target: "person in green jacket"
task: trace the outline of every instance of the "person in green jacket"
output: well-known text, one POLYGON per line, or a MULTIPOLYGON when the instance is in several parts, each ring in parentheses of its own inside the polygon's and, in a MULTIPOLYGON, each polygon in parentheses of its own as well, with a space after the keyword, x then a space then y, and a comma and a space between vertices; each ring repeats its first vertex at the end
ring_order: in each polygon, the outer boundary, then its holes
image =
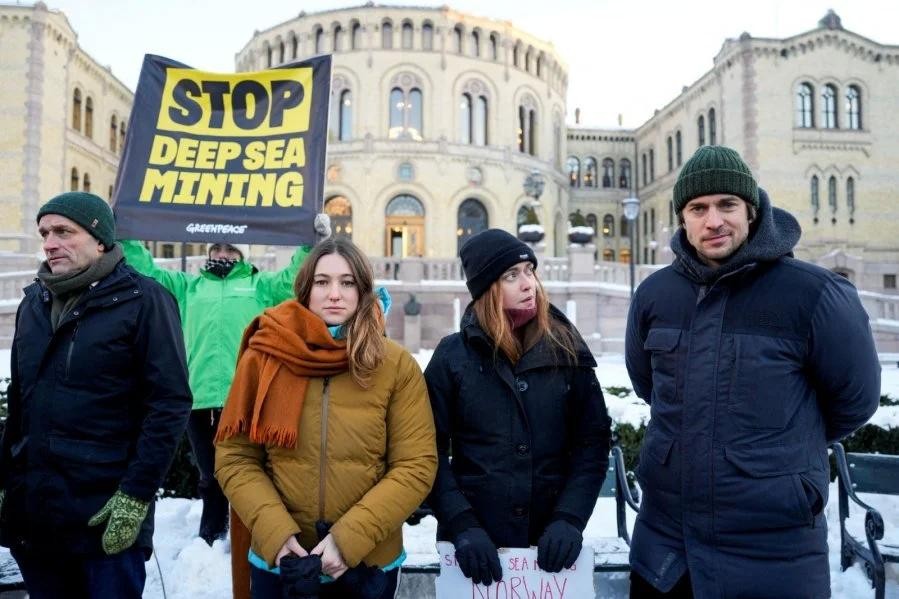
POLYGON ((190 388, 193 393, 193 407, 187 431, 199 475, 198 493, 203 503, 199 534, 210 546, 217 539, 224 538, 228 527, 228 502, 214 476, 214 439, 223 405, 233 378, 242 334, 247 325, 265 309, 293 297, 293 283, 299 268, 310 250, 308 246, 298 246, 288 267, 276 272, 260 272, 246 260, 248 247, 221 243, 211 244, 208 259, 199 275, 161 268, 154 263, 153 257, 140 241, 127 240, 120 242, 128 264, 139 272, 153 278, 173 294, 179 306, 187 352, 190 388))

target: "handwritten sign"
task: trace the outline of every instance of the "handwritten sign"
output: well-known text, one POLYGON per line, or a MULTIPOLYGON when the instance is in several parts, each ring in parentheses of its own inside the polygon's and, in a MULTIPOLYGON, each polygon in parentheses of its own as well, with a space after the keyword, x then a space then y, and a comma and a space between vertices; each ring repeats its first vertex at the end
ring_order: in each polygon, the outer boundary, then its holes
POLYGON ((503 571, 502 580, 489 586, 475 584, 463 575, 456 561, 454 545, 447 542, 438 542, 437 546, 440 559, 440 575, 435 579, 437 599, 582 599, 595 596, 593 584, 593 548, 585 545, 572 568, 554 574, 538 569, 536 548, 500 548, 499 557, 503 571))

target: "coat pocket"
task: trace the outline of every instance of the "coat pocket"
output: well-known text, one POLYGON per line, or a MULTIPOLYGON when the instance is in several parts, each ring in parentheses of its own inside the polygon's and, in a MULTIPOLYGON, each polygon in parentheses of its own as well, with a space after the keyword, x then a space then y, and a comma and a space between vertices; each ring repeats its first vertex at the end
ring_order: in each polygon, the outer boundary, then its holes
POLYGON ((679 349, 681 334, 680 329, 672 329, 654 328, 649 331, 643 345, 643 349, 651 354, 653 393, 652 402, 658 400, 671 403, 679 401, 678 389, 679 385, 679 349))
POLYGON ((735 533, 796 527, 811 524, 813 515, 800 477, 810 470, 807 447, 803 444, 768 447, 725 447, 716 477, 715 500, 716 532, 735 533))

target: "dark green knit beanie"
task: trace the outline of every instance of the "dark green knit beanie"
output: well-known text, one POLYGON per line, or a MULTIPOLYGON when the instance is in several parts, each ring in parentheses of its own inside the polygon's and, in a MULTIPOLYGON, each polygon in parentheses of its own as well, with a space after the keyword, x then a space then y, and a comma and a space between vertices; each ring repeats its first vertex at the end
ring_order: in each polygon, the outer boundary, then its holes
POLYGON ((675 184, 673 192, 673 203, 675 212, 679 213, 690 200, 700 196, 716 194, 732 194, 742 198, 758 209, 759 201, 757 184, 749 168, 736 151, 725 146, 701 146, 684 165, 675 184))
POLYGON ((66 192, 53 198, 43 205, 38 212, 37 219, 38 223, 45 214, 57 214, 68 218, 80 225, 99 241, 103 244, 106 250, 112 249, 115 241, 115 224, 112 210, 104 200, 96 195, 86 192, 66 192))

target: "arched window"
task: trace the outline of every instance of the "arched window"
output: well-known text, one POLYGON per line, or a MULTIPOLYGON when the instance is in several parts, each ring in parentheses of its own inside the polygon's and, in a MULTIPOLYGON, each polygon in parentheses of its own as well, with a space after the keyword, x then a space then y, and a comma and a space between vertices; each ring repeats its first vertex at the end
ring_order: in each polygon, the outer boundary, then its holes
POLYGON ((352 240, 352 209, 350 201, 345 196, 334 196, 325 201, 324 207, 324 212, 330 216, 333 234, 335 239, 341 239, 352 240))
POLYGON ((814 224, 818 222, 818 215, 820 207, 819 192, 819 179, 817 175, 813 175, 810 182, 810 202, 812 210, 814 224))
POLYGON ((285 45, 283 41, 279 39, 278 52, 279 64, 283 64, 285 61, 285 45))
POLYGON ((859 87, 855 85, 849 85, 846 95, 846 110, 848 121, 848 128, 856 130, 862 129, 862 104, 861 91, 859 87))
POLYGON ((489 41, 489 55, 490 59, 494 61, 498 60, 498 50, 499 44, 498 40, 498 36, 495 32, 490 34, 489 41))
POLYGON ((538 78, 542 78, 543 74, 544 55, 541 53, 536 60, 536 75, 538 78))
POLYGON ((422 50, 433 50, 433 41, 434 29, 432 24, 427 20, 422 27, 422 50))
POLYGON ((629 159, 620 159, 619 166, 619 188, 632 188, 631 179, 631 164, 629 159))
POLYGON ((295 33, 291 33, 290 39, 292 60, 298 58, 298 38, 295 33))
POLYGON ((471 56, 476 57, 480 57, 480 32, 477 30, 473 30, 471 34, 471 56))
POLYGON ((73 93, 72 127, 77 131, 81 131, 82 97, 80 89, 76 88, 73 93))
POLYGON ((654 151, 654 147, 649 150, 649 178, 650 182, 654 182, 655 172, 654 151))
POLYGON ((413 49, 413 27, 412 23, 408 21, 404 21, 402 25, 401 32, 401 45, 403 49, 413 49))
POLYGON ((124 118, 119 125, 119 146, 122 152, 125 148, 125 143, 126 135, 124 118))
POLYGON ((266 53, 266 64, 269 69, 273 66, 273 51, 271 47, 266 43, 265 49, 266 53))
POLYGON ((526 153, 532 155, 536 155, 536 133, 537 121, 536 102, 530 95, 526 95, 519 106, 518 111, 517 143, 520 152, 526 153))
POLYGON ((679 168, 682 164, 682 136, 680 131, 675 132, 676 157, 676 164, 679 168))
POLYGON ((589 227, 593 229, 593 233, 592 237, 596 237, 598 232, 597 219, 596 215, 590 212, 585 219, 589 227))
POLYGON ((471 95, 463 92, 460 103, 460 142, 464 144, 470 144, 472 139, 471 131, 473 123, 472 122, 472 100, 471 95))
POLYGON ((393 33, 392 22, 389 20, 384 20, 381 27, 382 39, 382 49, 393 49, 393 33))
POLYGON ((425 216, 424 208, 420 201, 414 196, 406 194, 400 194, 391 199, 387 206, 386 211, 386 216, 425 216))
POLYGON ((352 92, 349 90, 345 90, 340 93, 339 100, 339 108, 338 141, 346 141, 351 139, 352 131, 352 92))
POLYGON ((668 136, 666 140, 668 170, 668 172, 672 172, 674 163, 673 158, 673 140, 671 136, 668 136))
POLYGON ((597 187, 597 163, 595 159, 591 157, 587 157, 584 162, 584 166, 583 183, 584 187, 592 188, 597 187))
POLYGON ((615 217, 611 214, 606 214, 603 218, 602 235, 607 238, 614 237, 615 233, 615 217))
POLYGON ((314 50, 314 54, 320 54, 324 52, 324 34, 323 30, 321 26, 316 26, 313 30, 314 50))
POLYGON ((800 128, 814 128, 814 108, 813 104, 814 98, 813 88, 809 83, 804 82, 798 85, 796 93, 796 126, 800 128))
POLYGON ((353 21, 351 25, 351 47, 354 51, 362 48, 362 29, 361 24, 357 21, 353 21))
POLYGON ((829 129, 834 129, 838 127, 837 114, 837 89, 833 84, 828 84, 823 87, 822 94, 822 127, 829 129))
POLYGON ((89 95, 85 101, 85 112, 84 133, 88 138, 92 138, 93 134, 93 103, 92 99, 89 95))
POLYGON ((570 187, 580 187, 580 162, 578 158, 574 156, 569 156, 566 161, 566 170, 568 177, 570 187))
POLYGON ((110 121, 109 148, 112 153, 116 153, 118 133, 118 128, 116 115, 112 114, 110 121))
POLYGON ((472 81, 465 87, 466 91, 461 95, 460 104, 460 143, 482 146, 487 145, 487 129, 488 101, 484 93, 483 85, 477 81, 472 81))
POLYGON ((850 224, 854 224, 855 202, 855 192, 854 177, 848 177, 846 183, 846 200, 847 210, 849 214, 849 220, 850 224))
POLYGON ((705 120, 703 115, 700 115, 697 120, 698 146, 701 147, 705 145, 705 120))
POLYGON ((610 158, 605 158, 602 162, 603 173, 602 178, 602 188, 610 188, 615 186, 614 183, 615 178, 614 171, 614 161, 610 158))
POLYGON ((395 85, 391 90, 389 100, 390 105, 388 137, 392 139, 403 138, 409 138, 421 141, 423 132, 423 98, 421 90, 417 85, 417 77, 401 74, 395 77, 395 85))
POLYGON ((626 217, 626 216, 622 214, 619 220, 619 233, 620 237, 629 237, 629 228, 630 222, 626 217))
POLYGON ((835 177, 831 176, 828 180, 828 202, 832 217, 832 222, 836 222, 835 216, 837 211, 837 182, 835 177))
POLYGON ((524 70, 530 74, 533 61, 533 48, 529 47, 525 54, 525 61, 524 70))
POLYGON ((332 51, 337 52, 343 50, 343 34, 344 32, 342 26, 339 24, 334 24, 332 31, 332 51))
POLYGON ((641 156, 642 185, 645 186, 648 184, 648 167, 647 154, 644 152, 641 156))
POLYGON ((72 167, 71 171, 70 186, 70 191, 79 191, 79 176, 77 168, 72 167))
POLYGON ((457 220, 457 250, 461 248, 466 241, 476 234, 489 228, 487 211, 481 202, 473 198, 468 198, 459 205, 457 220))
POLYGON ((714 108, 710 108, 708 114, 709 140, 710 145, 717 145, 717 131, 716 112, 714 108))
POLYGON ((455 53, 459 54, 463 54, 463 29, 461 25, 455 25, 453 32, 453 42, 454 44, 453 49, 455 53))
POLYGON ((90 177, 88 173, 84 173, 82 180, 82 190, 85 192, 91 192, 91 182, 90 177))
POLYGON ((521 45, 520 41, 514 45, 513 50, 513 66, 517 68, 520 67, 521 45))
POLYGON ((605 248, 602 253, 603 261, 607 261, 614 262, 615 260, 615 250, 609 248, 605 248))

